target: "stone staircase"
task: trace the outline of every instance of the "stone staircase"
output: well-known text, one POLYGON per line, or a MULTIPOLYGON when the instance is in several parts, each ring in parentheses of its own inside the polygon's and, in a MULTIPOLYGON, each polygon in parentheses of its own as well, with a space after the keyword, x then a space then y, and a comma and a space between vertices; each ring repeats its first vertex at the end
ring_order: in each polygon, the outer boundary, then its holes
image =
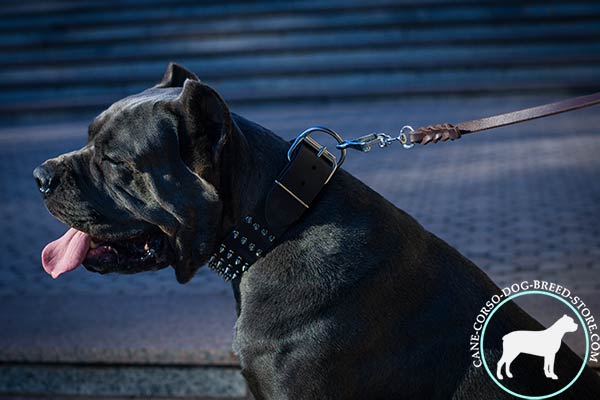
MULTIPOLYGON (((524 107, 576 94, 600 91, 600 3, 592 0, 506 0, 502 1, 448 0, 343 0, 290 2, 270 0, 256 2, 205 0, 31 0, 0 3, 0 127, 1 149, 10 155, 11 172, 5 174, 8 191, 1 203, 17 210, 7 225, 17 229, 24 220, 38 228, 43 217, 55 224, 52 230, 42 230, 37 246, 63 228, 44 211, 30 180, 30 170, 51 153, 59 153, 80 144, 86 120, 115 100, 153 85, 160 79, 168 62, 175 61, 185 65, 218 90, 233 107, 255 110, 248 115, 281 133, 299 132, 308 124, 324 122, 330 114, 317 106, 325 103, 337 109, 337 123, 345 132, 364 133, 375 126, 392 129, 390 118, 397 106, 421 123, 429 123, 420 110, 431 110, 440 96, 454 97, 454 106, 437 109, 440 120, 464 119, 513 109, 515 96, 543 96, 516 106, 524 107), (387 103, 387 109, 360 122, 354 118, 372 98, 387 103), (494 109, 497 97, 512 98, 507 109, 494 109), (479 100, 461 101, 480 94, 489 95, 486 109, 479 100), (57 123, 62 125, 11 128, 6 126, 57 123)), ((100 282, 126 278, 73 275, 72 281, 51 282, 66 290, 56 294, 28 276, 43 281, 37 256, 28 256, 13 269, 26 291, 0 297, 0 400, 14 399, 243 398, 247 392, 230 349, 234 313, 230 292, 207 274, 185 289, 170 289, 174 294, 163 293, 163 280, 174 281, 171 273, 132 280, 131 289, 118 298, 113 292, 100 293, 100 282), (21 276, 26 266, 37 272, 21 276), (224 292, 207 293, 209 286, 224 292)), ((16 261, 18 249, 2 256, 2 268, 16 261)))
POLYGON ((80 2, 72 0, 33 1, 23 3, 5 2, 0 8, 0 123, 7 124, 88 118, 115 100, 155 84, 169 61, 176 61, 195 71, 203 80, 212 85, 233 105, 291 102, 317 102, 367 98, 493 93, 494 95, 551 91, 591 92, 600 88, 600 3, 593 0, 560 1, 556 0, 453 1, 447 0, 344 0, 291 2, 270 0, 260 2, 175 0, 168 2, 154 0, 92 1, 80 2))

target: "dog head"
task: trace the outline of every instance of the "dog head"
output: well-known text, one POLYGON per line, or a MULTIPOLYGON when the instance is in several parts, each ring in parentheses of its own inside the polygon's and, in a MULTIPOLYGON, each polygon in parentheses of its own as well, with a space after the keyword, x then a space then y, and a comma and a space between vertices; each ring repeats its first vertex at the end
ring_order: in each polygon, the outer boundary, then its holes
POLYGON ((187 282, 198 268, 206 262, 223 227, 230 205, 222 201, 235 202, 230 174, 222 168, 224 158, 230 157, 227 143, 243 140, 225 103, 215 91, 199 81, 193 73, 175 64, 170 64, 161 82, 154 87, 116 102, 98 116, 89 127, 87 144, 83 148, 46 161, 34 170, 34 177, 48 209, 52 214, 71 228, 63 237, 49 244, 42 253, 42 262, 46 271, 55 277, 82 264, 88 269, 100 273, 114 272, 131 273, 162 268, 173 264, 179 283, 187 282))
POLYGON ((565 314, 560 319, 560 325, 563 331, 568 332, 574 332, 578 329, 578 324, 574 322, 573 318, 570 317, 565 314))

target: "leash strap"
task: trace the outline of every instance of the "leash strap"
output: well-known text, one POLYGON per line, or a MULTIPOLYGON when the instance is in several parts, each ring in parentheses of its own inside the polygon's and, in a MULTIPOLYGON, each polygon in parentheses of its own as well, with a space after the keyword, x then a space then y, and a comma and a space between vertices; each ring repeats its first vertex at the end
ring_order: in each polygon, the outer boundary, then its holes
POLYGON ((484 118, 463 122, 454 125, 447 123, 424 127, 414 130, 409 126, 403 126, 398 136, 391 136, 385 133, 370 133, 352 140, 344 140, 335 147, 339 149, 353 149, 367 152, 371 150, 372 146, 386 147, 396 142, 401 142, 404 148, 410 148, 417 144, 437 143, 438 141, 457 140, 463 135, 549 116, 590 106, 600 103, 600 92, 593 94, 512 112, 484 118))
POLYGON ((586 107, 600 103, 600 92, 593 94, 569 99, 562 101, 493 116, 459 123, 455 125, 447 124, 442 124, 420 128, 407 135, 409 144, 425 144, 458 139, 463 135, 504 126, 541 118, 586 107))
MULTIPOLYGON (((303 215, 329 180, 343 160, 344 152, 340 163, 336 162, 336 158, 307 134, 299 140, 295 141, 288 154, 289 162, 276 178, 272 187, 266 198, 264 215, 247 215, 221 243, 208 262, 209 267, 221 275, 227 281, 237 278, 274 247, 276 240, 294 223, 303 215)), ((312 130, 321 130, 328 129, 319 127, 312 130)))

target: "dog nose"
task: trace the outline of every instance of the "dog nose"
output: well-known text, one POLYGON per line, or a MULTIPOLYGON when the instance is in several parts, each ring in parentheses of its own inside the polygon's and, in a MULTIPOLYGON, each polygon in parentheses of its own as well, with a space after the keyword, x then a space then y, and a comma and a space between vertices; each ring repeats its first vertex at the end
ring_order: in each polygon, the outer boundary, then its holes
POLYGON ((56 186, 57 181, 56 179, 54 170, 49 166, 45 163, 34 169, 33 174, 37 185, 40 192, 44 194, 49 194, 56 186))

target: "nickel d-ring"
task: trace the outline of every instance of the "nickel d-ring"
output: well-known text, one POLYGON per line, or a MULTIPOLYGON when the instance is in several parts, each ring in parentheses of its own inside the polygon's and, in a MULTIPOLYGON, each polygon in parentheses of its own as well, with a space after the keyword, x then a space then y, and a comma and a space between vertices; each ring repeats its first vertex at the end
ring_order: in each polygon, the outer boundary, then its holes
POLYGON ((398 139, 405 149, 409 149, 413 147, 414 145, 410 139, 410 134, 414 132, 414 129, 410 126, 406 125, 404 126, 403 126, 398 137, 398 139))
MULTIPOLYGON (((296 138, 290 147, 287 154, 288 161, 291 161, 293 153, 299 144, 310 136, 313 132, 323 132, 333 137, 338 143, 338 144, 342 144, 344 141, 340 135, 336 132, 331 129, 325 127, 319 126, 315 126, 307 129, 299 135, 296 138)), ((341 150, 341 156, 338 162, 333 155, 333 172, 342 165, 345 160, 346 156, 346 149, 342 148, 341 150)), ((326 149, 326 146, 321 146, 316 155, 320 157, 326 149)))

